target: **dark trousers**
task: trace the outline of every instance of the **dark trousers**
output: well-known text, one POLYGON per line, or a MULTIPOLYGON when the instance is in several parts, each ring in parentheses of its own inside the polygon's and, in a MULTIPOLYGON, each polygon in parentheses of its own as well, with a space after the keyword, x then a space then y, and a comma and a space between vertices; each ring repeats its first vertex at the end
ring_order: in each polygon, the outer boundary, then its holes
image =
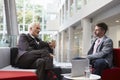
POLYGON ((108 63, 104 60, 106 59, 98 59, 94 60, 90 62, 94 69, 93 74, 96 74, 101 76, 103 70, 107 68, 109 68, 108 65, 108 63))
POLYGON ((61 76, 62 72, 62 69, 59 67, 54 66, 53 68, 53 72, 57 75, 58 80, 62 80, 63 78, 62 74, 61 76))
POLYGON ((45 70, 53 69, 53 59, 54 58, 50 57, 49 52, 48 50, 44 49, 40 50, 35 50, 27 52, 20 57, 17 62, 17 66, 20 68, 31 69, 37 69, 36 72, 37 75, 39 80, 44 80, 45 74, 45 70))

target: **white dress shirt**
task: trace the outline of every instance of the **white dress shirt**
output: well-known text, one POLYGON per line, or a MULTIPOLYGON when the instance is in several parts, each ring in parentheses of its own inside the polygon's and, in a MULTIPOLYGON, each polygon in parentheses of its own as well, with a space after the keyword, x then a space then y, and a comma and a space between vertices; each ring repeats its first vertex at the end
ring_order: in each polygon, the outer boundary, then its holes
POLYGON ((95 54, 98 46, 101 42, 103 40, 103 36, 102 38, 98 38, 95 42, 93 53, 94 54, 95 54))

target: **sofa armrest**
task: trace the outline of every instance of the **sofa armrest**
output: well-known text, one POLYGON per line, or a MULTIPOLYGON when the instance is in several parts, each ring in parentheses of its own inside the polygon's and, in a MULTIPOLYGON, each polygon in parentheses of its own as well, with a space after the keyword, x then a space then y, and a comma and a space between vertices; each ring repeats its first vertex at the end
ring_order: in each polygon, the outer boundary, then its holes
POLYGON ((11 47, 10 50, 10 64, 14 67, 16 67, 16 60, 18 53, 18 48, 16 47, 11 47))
POLYGON ((10 48, 8 47, 0 47, 0 68, 2 68, 6 66, 10 65, 10 48))
POLYGON ((114 48, 113 51, 114 52, 113 55, 113 62, 115 67, 119 67, 120 69, 120 48, 114 48))
POLYGON ((113 68, 104 70, 102 73, 102 80, 119 80, 120 78, 120 68, 119 67, 115 67, 113 68))

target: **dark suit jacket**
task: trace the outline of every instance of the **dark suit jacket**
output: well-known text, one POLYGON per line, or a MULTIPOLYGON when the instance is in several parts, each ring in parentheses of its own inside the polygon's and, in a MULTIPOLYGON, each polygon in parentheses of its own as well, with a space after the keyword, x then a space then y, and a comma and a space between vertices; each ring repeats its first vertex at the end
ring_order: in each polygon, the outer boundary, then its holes
POLYGON ((19 54, 18 52, 18 58, 23 55, 23 54, 32 50, 36 50, 43 49, 44 48, 45 50, 45 48, 48 49, 49 52, 52 53, 53 53, 53 50, 50 48, 48 43, 41 40, 42 39, 36 38, 34 38, 36 39, 32 38, 29 34, 21 34, 19 39, 18 48, 19 52, 18 50, 19 54), (39 44, 36 43, 36 42, 37 41, 39 44), (37 40, 35 41, 35 39, 37 40))
POLYGON ((97 58, 102 58, 106 60, 106 61, 109 65, 110 68, 112 66, 113 54, 113 41, 109 38, 106 36, 105 35, 102 41, 98 46, 95 54, 93 54, 93 48, 96 40, 94 41, 89 51, 88 52, 88 57, 90 60, 99 59, 97 58))

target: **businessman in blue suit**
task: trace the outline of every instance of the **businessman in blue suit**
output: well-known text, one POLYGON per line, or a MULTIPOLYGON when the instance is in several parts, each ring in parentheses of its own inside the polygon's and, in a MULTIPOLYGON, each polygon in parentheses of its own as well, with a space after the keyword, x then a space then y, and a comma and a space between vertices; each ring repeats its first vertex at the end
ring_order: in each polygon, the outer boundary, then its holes
POLYGON ((103 21, 102 23, 100 23, 96 24, 94 32, 96 38, 93 42, 89 51, 88 50, 88 55, 87 57, 90 61, 90 63, 94 69, 93 74, 101 75, 103 70, 109 68, 113 67, 112 66, 113 54, 113 42, 110 38, 105 35, 108 29, 107 23, 106 25, 103 21))

